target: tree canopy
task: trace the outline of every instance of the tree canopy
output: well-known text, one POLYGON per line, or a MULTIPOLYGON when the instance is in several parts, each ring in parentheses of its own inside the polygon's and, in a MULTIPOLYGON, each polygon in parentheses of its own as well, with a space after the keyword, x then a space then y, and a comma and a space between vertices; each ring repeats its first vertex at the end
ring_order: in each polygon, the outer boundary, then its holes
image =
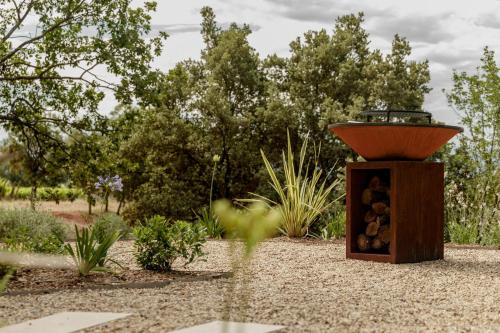
POLYGON ((181 62, 164 76, 158 95, 144 111, 145 117, 122 148, 124 157, 140 166, 142 182, 134 192, 132 210, 141 213, 186 217, 192 216, 192 210, 208 204, 212 155, 219 155, 221 159, 217 165, 214 197, 238 198, 246 196, 248 192, 264 192, 270 189, 260 157, 261 148, 272 163, 280 161, 282 148, 286 147, 287 127, 291 132, 293 145, 297 148, 308 134, 317 145, 321 144, 320 166, 329 172, 338 158, 342 162, 349 151, 327 132, 327 124, 336 121, 352 119, 362 110, 370 108, 401 108, 414 110, 422 108, 424 94, 428 92, 429 71, 427 62, 410 61, 411 48, 407 40, 395 35, 391 53, 387 55, 369 48, 369 36, 362 26, 363 14, 338 17, 331 35, 324 30, 308 32, 290 43, 290 57, 271 56, 262 59, 247 39, 251 32, 249 25, 230 24, 226 29, 219 25, 212 9, 206 6, 200 11, 203 18, 201 32, 205 44, 200 60, 188 60, 181 62))
POLYGON ((165 33, 150 39, 144 38, 151 30, 149 13, 155 10, 156 3, 147 1, 142 9, 130 7, 131 0, 82 0, 54 1, 38 0, 0 0, 0 125, 12 132, 29 137, 39 137, 45 140, 60 141, 61 134, 70 135, 73 130, 89 130, 101 128, 105 119, 98 113, 98 105, 103 100, 105 90, 113 91, 120 102, 129 103, 134 97, 145 96, 148 89, 154 89, 159 73, 151 70, 150 64, 154 56, 160 54, 162 42, 166 37, 165 33), (39 23, 29 31, 25 22, 31 17, 39 23), (103 72, 116 76, 117 80, 107 80, 103 72))

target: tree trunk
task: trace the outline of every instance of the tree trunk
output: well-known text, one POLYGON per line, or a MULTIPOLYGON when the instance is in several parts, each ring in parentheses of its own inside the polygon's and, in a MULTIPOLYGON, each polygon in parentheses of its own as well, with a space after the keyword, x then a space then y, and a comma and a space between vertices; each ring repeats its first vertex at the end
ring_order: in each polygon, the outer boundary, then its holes
POLYGON ((119 215, 120 215, 120 212, 122 207, 124 203, 124 195, 122 195, 120 199, 116 214, 119 215))
POLYGON ((92 213, 92 201, 91 194, 87 194, 88 210, 88 215, 90 216, 92 213))
POLYGON ((35 211, 36 209, 37 191, 37 186, 35 185, 33 185, 31 190, 30 201, 30 205, 32 210, 35 211))
POLYGON ((105 200, 105 212, 108 212, 109 200, 109 194, 110 193, 106 192, 104 200, 105 200))

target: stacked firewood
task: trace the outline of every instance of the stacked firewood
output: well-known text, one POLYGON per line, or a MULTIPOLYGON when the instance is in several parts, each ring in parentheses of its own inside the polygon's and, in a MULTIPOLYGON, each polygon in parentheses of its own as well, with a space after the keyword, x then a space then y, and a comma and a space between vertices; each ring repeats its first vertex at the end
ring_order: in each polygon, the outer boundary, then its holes
POLYGON ((368 188, 363 190, 361 200, 367 209, 363 219, 366 224, 365 232, 358 235, 357 242, 358 249, 363 252, 371 250, 380 251, 389 251, 389 245, 391 236, 390 223, 390 189, 389 185, 382 182, 380 178, 376 176, 369 181, 368 188))

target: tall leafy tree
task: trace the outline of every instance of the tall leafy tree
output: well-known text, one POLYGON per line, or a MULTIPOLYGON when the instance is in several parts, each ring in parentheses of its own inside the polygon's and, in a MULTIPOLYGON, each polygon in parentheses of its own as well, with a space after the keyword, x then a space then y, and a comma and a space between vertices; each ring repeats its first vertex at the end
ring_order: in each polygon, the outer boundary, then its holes
POLYGON ((0 125, 12 132, 18 133, 28 128, 34 136, 47 140, 58 140, 60 133, 69 134, 72 130, 93 129, 100 126, 102 118, 97 111, 105 90, 113 91, 120 102, 130 102, 135 95, 148 96, 146 92, 154 88, 158 73, 150 70, 150 63, 155 55, 159 55, 165 34, 149 39, 144 38, 151 30, 149 13, 157 6, 154 2, 146 2, 143 8, 130 7, 131 0, 70 0, 66 1, 26 0, 0 0, 0 125), (28 19, 37 20, 37 26, 30 31, 25 24, 28 19), (118 82, 107 80, 103 73, 107 72, 119 78, 118 82), (51 127, 51 131, 43 130, 51 127))
POLYGON ((481 64, 477 69, 476 74, 469 74, 465 72, 453 72, 453 79, 454 85, 448 96, 449 105, 461 116, 461 123, 466 127, 466 133, 461 138, 460 144, 469 155, 479 172, 486 172, 499 167, 500 161, 500 69, 495 60, 495 53, 485 47, 481 60, 481 64))
POLYGON ((450 232, 453 240, 453 230, 467 230, 471 240, 484 244, 498 243, 500 239, 500 94, 500 69, 495 60, 495 53, 486 47, 481 58, 481 63, 474 74, 463 72, 453 72, 453 79, 454 85, 447 95, 450 106, 460 115, 465 131, 460 137, 457 146, 449 150, 444 156, 447 162, 447 201, 447 215, 450 232))
POLYGON ((213 10, 205 6, 202 10, 202 34, 205 45, 199 61, 185 61, 180 63, 165 76, 158 103, 149 110, 143 123, 122 150, 125 158, 136 163, 135 170, 145 170, 143 177, 144 183, 133 193, 137 210, 183 217, 193 216, 192 210, 208 204, 213 155, 220 155, 220 161, 217 166, 213 198, 245 196, 248 191, 254 191, 260 184, 259 172, 262 168, 259 148, 276 152, 275 145, 282 146, 286 139, 286 134, 279 138, 273 132, 282 125, 280 133, 285 134, 290 117, 281 103, 267 103, 267 98, 274 85, 267 79, 257 52, 249 45, 248 36, 251 32, 249 26, 232 24, 225 30, 217 24, 213 10))
POLYGON ((350 15, 339 18, 331 35, 325 31, 309 32, 291 43, 291 57, 285 58, 273 55, 262 60, 248 42, 250 26, 231 24, 226 30, 217 24, 214 12, 208 6, 201 10, 203 19, 201 32, 205 45, 199 61, 190 60, 181 62, 162 79, 158 96, 145 111, 144 119, 121 149, 123 155, 141 174, 137 177, 142 183, 136 187, 129 210, 134 217, 156 214, 190 217, 193 210, 208 204, 213 155, 220 155, 215 175, 214 198, 224 197, 231 198, 245 197, 249 191, 263 193, 269 190, 267 176, 260 157, 261 148, 274 166, 280 161, 282 149, 286 146, 287 129, 291 130, 293 147, 299 147, 304 135, 310 135, 316 144, 321 144, 320 165, 329 171, 337 159, 343 159, 348 152, 326 131, 326 125, 331 122, 352 119, 359 111, 369 107, 418 109, 422 103, 428 80, 427 62, 411 62, 407 58, 411 51, 407 41, 396 36, 391 54, 385 56, 379 51, 369 49, 368 35, 362 27, 362 15, 350 15), (397 94, 390 95, 384 90, 401 84, 397 94))
POLYGON ((299 37, 290 44, 291 57, 280 62, 275 59, 269 63, 277 73, 282 91, 290 101, 288 108, 299 115, 301 132, 310 134, 316 143, 322 143, 321 164, 328 169, 336 159, 342 159, 348 152, 342 144, 329 133, 326 127, 330 123, 346 121, 355 118, 360 111, 372 109, 401 109, 416 110, 421 109, 425 94, 431 90, 427 85, 430 79, 427 61, 417 62, 407 59, 411 53, 411 48, 407 40, 397 35, 394 38, 391 53, 384 55, 378 50, 370 50, 369 45, 369 36, 362 26, 364 14, 339 16, 330 35, 325 29, 306 32, 303 37, 299 37))

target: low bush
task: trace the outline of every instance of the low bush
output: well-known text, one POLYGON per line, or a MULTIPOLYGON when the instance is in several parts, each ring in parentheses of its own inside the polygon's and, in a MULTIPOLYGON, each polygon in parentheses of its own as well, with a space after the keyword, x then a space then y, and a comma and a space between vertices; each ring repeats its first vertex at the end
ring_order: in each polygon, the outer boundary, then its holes
POLYGON ((61 253, 63 250, 63 245, 67 232, 67 227, 52 215, 27 209, 0 209, 0 241, 6 244, 8 248, 20 251, 24 251, 44 253, 61 253))
POLYGON ((49 201, 53 201, 57 204, 59 204, 61 200, 65 199, 64 198, 63 193, 57 188, 45 188, 43 193, 42 191, 41 199, 44 200, 49 201))
POLYGON ((224 236, 225 232, 224 228, 217 217, 216 218, 210 210, 211 209, 203 208, 199 214, 196 214, 197 222, 204 227, 208 236, 215 239, 220 239, 224 236))
POLYGON ((333 214, 327 214, 328 220, 320 226, 318 232, 312 234, 313 237, 320 238, 325 240, 332 239, 339 239, 345 237, 346 229, 346 215, 345 210, 335 211, 333 214))
POLYGON ((477 225, 472 223, 468 224, 462 224, 454 221, 447 224, 446 228, 449 235, 449 239, 452 243, 461 244, 472 244, 477 243, 478 235, 478 230, 477 225))
POLYGON ((71 202, 73 202, 77 199, 82 195, 82 192, 80 190, 74 189, 68 189, 68 191, 66 193, 66 199, 71 202))
POLYGON ((8 283, 11 278, 15 269, 11 268, 13 267, 0 265, 0 293, 2 293, 7 287, 8 283))
POLYGON ((121 238, 128 238, 131 231, 131 229, 125 221, 118 215, 112 213, 108 213, 101 216, 94 222, 93 229, 96 235, 97 241, 101 242, 110 234, 117 232, 119 233, 121 238))
POLYGON ((445 187, 445 210, 446 220, 445 239, 455 243, 465 244, 500 245, 500 173, 496 171, 489 173, 487 172, 483 175, 478 175, 463 184, 458 184, 451 182, 445 187))
POLYGON ((194 224, 183 221, 179 221, 171 223, 163 217, 157 215, 146 220, 144 225, 134 228, 134 234, 136 238, 135 244, 137 251, 135 255, 138 262, 145 269, 163 272, 170 271, 175 260, 179 258, 184 259, 186 265, 194 261, 195 259, 204 255, 202 249, 206 236, 205 228, 199 224, 194 224))
POLYGON ((15 193, 14 199, 27 200, 30 198, 31 194, 31 188, 27 187, 21 187, 20 189, 19 187, 15 193))
POLYGON ((120 232, 107 233, 100 242, 97 238, 94 228, 83 228, 80 232, 75 225, 76 242, 75 240, 75 251, 70 244, 66 244, 64 248, 66 251, 73 259, 80 275, 85 276, 94 271, 109 271, 109 268, 104 266, 109 262, 117 263, 108 257, 108 252, 111 247, 120 237, 120 232))
MULTIPOLYGON (((83 195, 82 190, 76 188, 58 187, 39 187, 37 190, 37 196, 39 200, 48 201, 53 201, 57 203, 67 200, 72 202, 83 195)), ((10 185, 8 181, 0 177, 0 198, 5 197, 11 199, 26 200, 30 199, 31 195, 32 187, 17 187, 10 185)))

